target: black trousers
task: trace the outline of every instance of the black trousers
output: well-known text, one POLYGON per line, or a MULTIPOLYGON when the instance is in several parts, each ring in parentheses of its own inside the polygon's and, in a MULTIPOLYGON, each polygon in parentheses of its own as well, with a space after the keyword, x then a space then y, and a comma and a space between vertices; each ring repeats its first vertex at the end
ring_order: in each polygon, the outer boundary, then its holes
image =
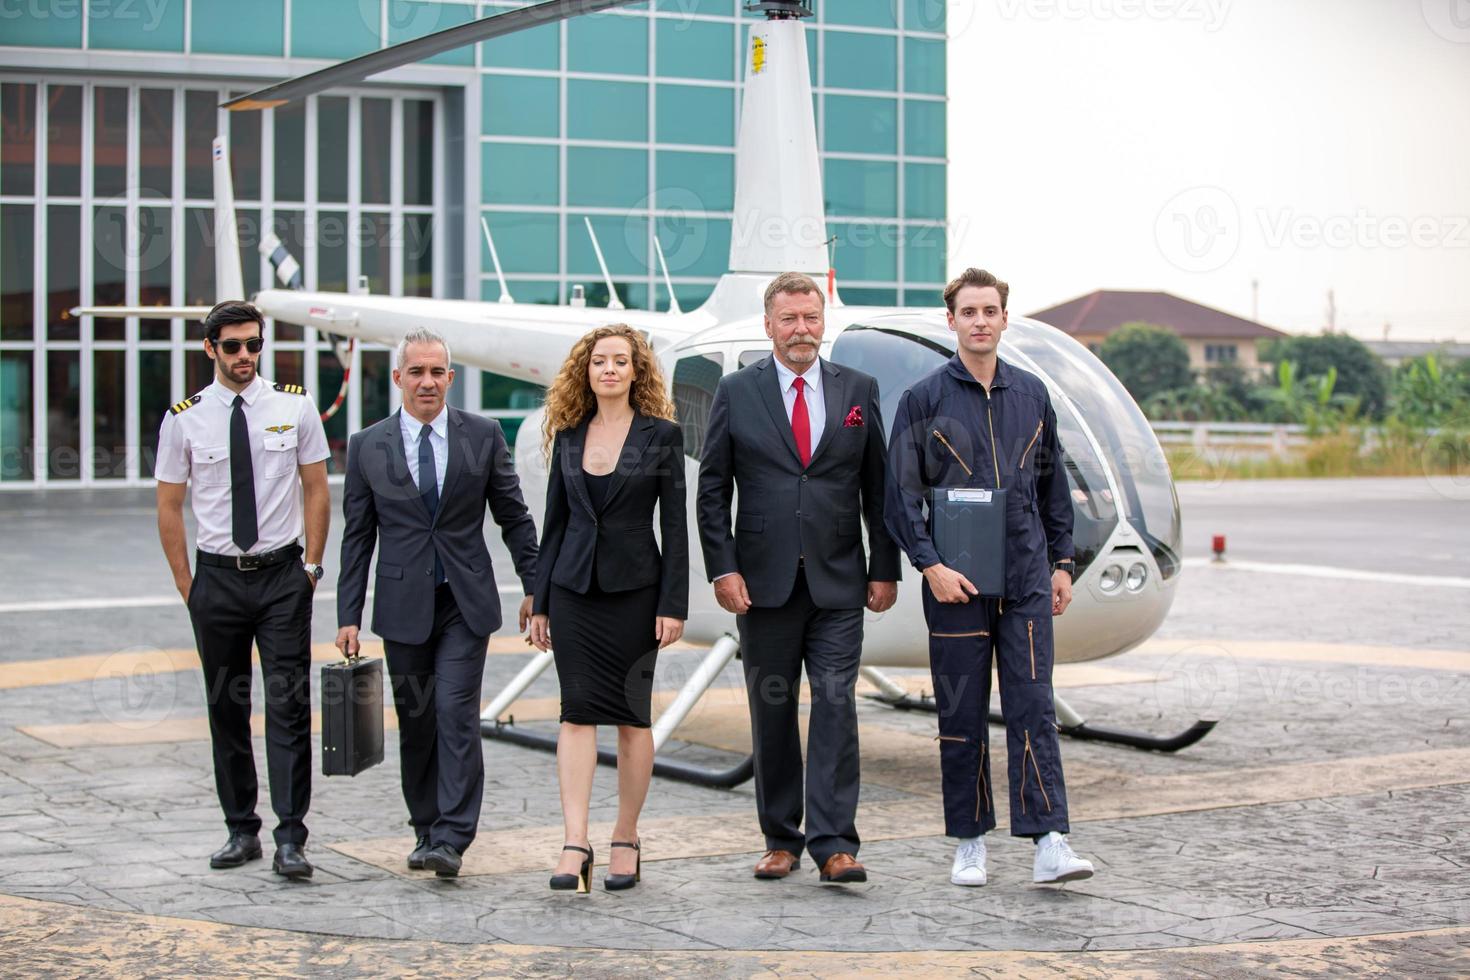
POLYGON ((939 603, 925 582, 921 591, 928 628, 932 679, 937 706, 946 836, 974 838, 997 826, 989 760, 989 721, 991 666, 994 657, 1000 688, 1000 701, 1005 722, 1011 835, 1029 836, 1069 830, 1068 810, 1053 700, 1052 677, 1054 655, 1051 595, 1041 592, 1018 602, 973 598, 967 603, 939 603))
POLYGON ((856 855, 861 843, 854 822, 859 794, 859 755, 855 694, 863 636, 863 608, 834 610, 817 608, 809 595, 804 574, 799 571, 791 597, 782 607, 754 607, 737 619, 751 720, 758 816, 768 849, 781 849, 799 855, 804 847, 819 866, 838 851, 856 855), (804 664, 811 691, 805 782, 798 720, 801 671, 804 664), (801 830, 805 799, 806 831, 801 830))
POLYGON ((448 843, 462 853, 475 838, 482 804, 484 772, 480 723, 480 700, 488 636, 473 633, 465 623, 450 587, 446 583, 435 590, 434 622, 428 639, 420 645, 383 641, 399 728, 402 791, 416 836, 428 836, 432 844, 448 843))
POLYGON ((198 563, 187 603, 204 672, 217 792, 230 831, 258 835, 262 823, 256 813, 258 786, 251 734, 252 645, 259 649, 263 677, 266 753, 271 804, 278 821, 273 835, 277 844, 306 842, 307 832, 304 821, 310 803, 312 762, 310 684, 310 627, 314 587, 298 560, 288 560, 264 569, 245 571, 198 563))

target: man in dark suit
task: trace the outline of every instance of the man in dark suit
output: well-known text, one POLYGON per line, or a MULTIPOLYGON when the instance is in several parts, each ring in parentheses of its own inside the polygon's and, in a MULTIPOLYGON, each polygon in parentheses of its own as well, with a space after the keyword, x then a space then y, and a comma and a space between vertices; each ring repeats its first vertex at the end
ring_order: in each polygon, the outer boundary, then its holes
POLYGON ((537 531, 525 505, 503 433, 496 421, 448 407, 444 401, 454 377, 447 343, 429 330, 416 330, 399 343, 393 379, 404 395, 402 411, 350 437, 343 506, 345 519, 338 598, 338 646, 346 654, 356 653, 369 566, 376 540, 382 544, 376 569, 372 630, 383 638, 399 725, 402 787, 417 840, 407 865, 449 877, 458 874, 463 853, 475 837, 484 785, 479 717, 482 676, 489 635, 501 626, 500 599, 483 534, 486 503, 501 530, 526 594, 519 611, 521 630, 529 619, 537 553, 537 531))
POLYGON ((698 521, 707 570, 722 608, 737 614, 751 716, 758 813, 768 850, 755 867, 756 878, 783 878, 797 867, 804 847, 818 864, 823 882, 866 881, 854 819, 859 793, 859 751, 854 695, 862 644, 864 607, 881 613, 895 602, 900 554, 883 523, 885 452, 877 383, 871 376, 818 358, 824 325, 824 298, 814 279, 799 273, 783 273, 765 293, 765 329, 773 344, 772 356, 722 379, 712 404, 699 480, 698 521), (798 723, 800 673, 805 666, 811 690, 805 793, 798 723), (866 521, 872 554, 865 559, 860 520, 866 521), (732 492, 741 495, 731 532, 732 492), (801 828, 805 795, 806 829, 801 828))

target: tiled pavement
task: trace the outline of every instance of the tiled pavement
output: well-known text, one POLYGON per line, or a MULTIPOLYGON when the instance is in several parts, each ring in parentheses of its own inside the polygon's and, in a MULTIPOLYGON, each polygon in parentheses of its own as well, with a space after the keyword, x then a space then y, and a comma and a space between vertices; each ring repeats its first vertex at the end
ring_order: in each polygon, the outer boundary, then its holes
MULTIPOLYGON (((1204 713, 1224 720, 1202 744, 1170 757, 1087 743, 1064 743, 1077 849, 1099 863, 1097 878, 1056 889, 1029 885, 1029 844, 999 836, 991 843, 990 886, 966 891, 946 884, 949 847, 940 832, 931 718, 862 704, 866 886, 822 887, 808 868, 783 883, 753 882, 748 871, 760 846, 750 785, 723 792, 656 780, 645 816, 645 881, 630 894, 553 895, 544 881, 560 840, 554 767, 547 754, 487 742, 485 809, 468 876, 449 883, 401 869, 405 826, 395 758, 355 779, 316 778, 309 852, 318 869, 310 883, 288 884, 270 874, 268 860, 237 871, 209 871, 206 856, 223 838, 205 741, 150 741, 157 720, 201 716, 201 683, 191 670, 67 673, 8 686, 24 663, 71 654, 139 650, 150 665, 176 657, 181 609, 76 613, 64 633, 49 614, 0 612, 0 961, 14 974, 412 973, 788 975, 928 971, 1081 976, 1348 972, 1425 976, 1470 974, 1470 609, 1464 591, 1188 570, 1173 611, 1155 642, 1078 674, 1066 697, 1100 723, 1168 732, 1204 713), (83 727, 60 746, 32 733, 63 723, 83 727)), ((725 696, 700 707, 686 727, 681 755, 724 764, 744 738, 738 700, 725 696)), ((593 799, 593 822, 609 822, 617 806, 613 773, 601 771, 593 799)), ((518 669, 525 655, 506 651, 488 659, 487 696, 518 669)), ((151 550, 144 513, 107 548, 151 550)), ((697 653, 669 654, 660 669, 675 676, 697 653)), ((554 698, 556 681, 548 674, 526 696, 554 698)), ((144 572, 160 577, 150 550, 144 572)))

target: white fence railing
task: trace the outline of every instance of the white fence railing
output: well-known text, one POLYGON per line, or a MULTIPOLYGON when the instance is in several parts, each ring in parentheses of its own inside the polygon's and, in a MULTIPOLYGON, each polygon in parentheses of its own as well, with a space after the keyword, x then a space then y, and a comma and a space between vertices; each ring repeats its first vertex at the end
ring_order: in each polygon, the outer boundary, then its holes
POLYGON ((1156 421, 1150 423, 1162 446, 1188 446, 1200 454, 1228 450, 1259 454, 1286 456, 1308 444, 1307 429, 1305 425, 1208 421, 1204 422, 1156 421))

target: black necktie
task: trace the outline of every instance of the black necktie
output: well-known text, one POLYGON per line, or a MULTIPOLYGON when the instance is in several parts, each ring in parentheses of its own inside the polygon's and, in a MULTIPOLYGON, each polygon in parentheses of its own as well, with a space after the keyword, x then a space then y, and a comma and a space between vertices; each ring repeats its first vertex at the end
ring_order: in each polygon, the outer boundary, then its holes
MULTIPOLYGON (((432 426, 426 423, 420 431, 418 450, 418 472, 421 497, 432 521, 436 514, 439 500, 435 459, 430 437, 432 426)), ((447 580, 436 548, 435 555, 435 584, 442 584, 447 580)))
POLYGON ((243 396, 237 394, 234 400, 230 424, 230 462, 231 484, 232 538, 242 552, 248 553, 258 540, 257 512, 253 478, 253 468, 243 396))

